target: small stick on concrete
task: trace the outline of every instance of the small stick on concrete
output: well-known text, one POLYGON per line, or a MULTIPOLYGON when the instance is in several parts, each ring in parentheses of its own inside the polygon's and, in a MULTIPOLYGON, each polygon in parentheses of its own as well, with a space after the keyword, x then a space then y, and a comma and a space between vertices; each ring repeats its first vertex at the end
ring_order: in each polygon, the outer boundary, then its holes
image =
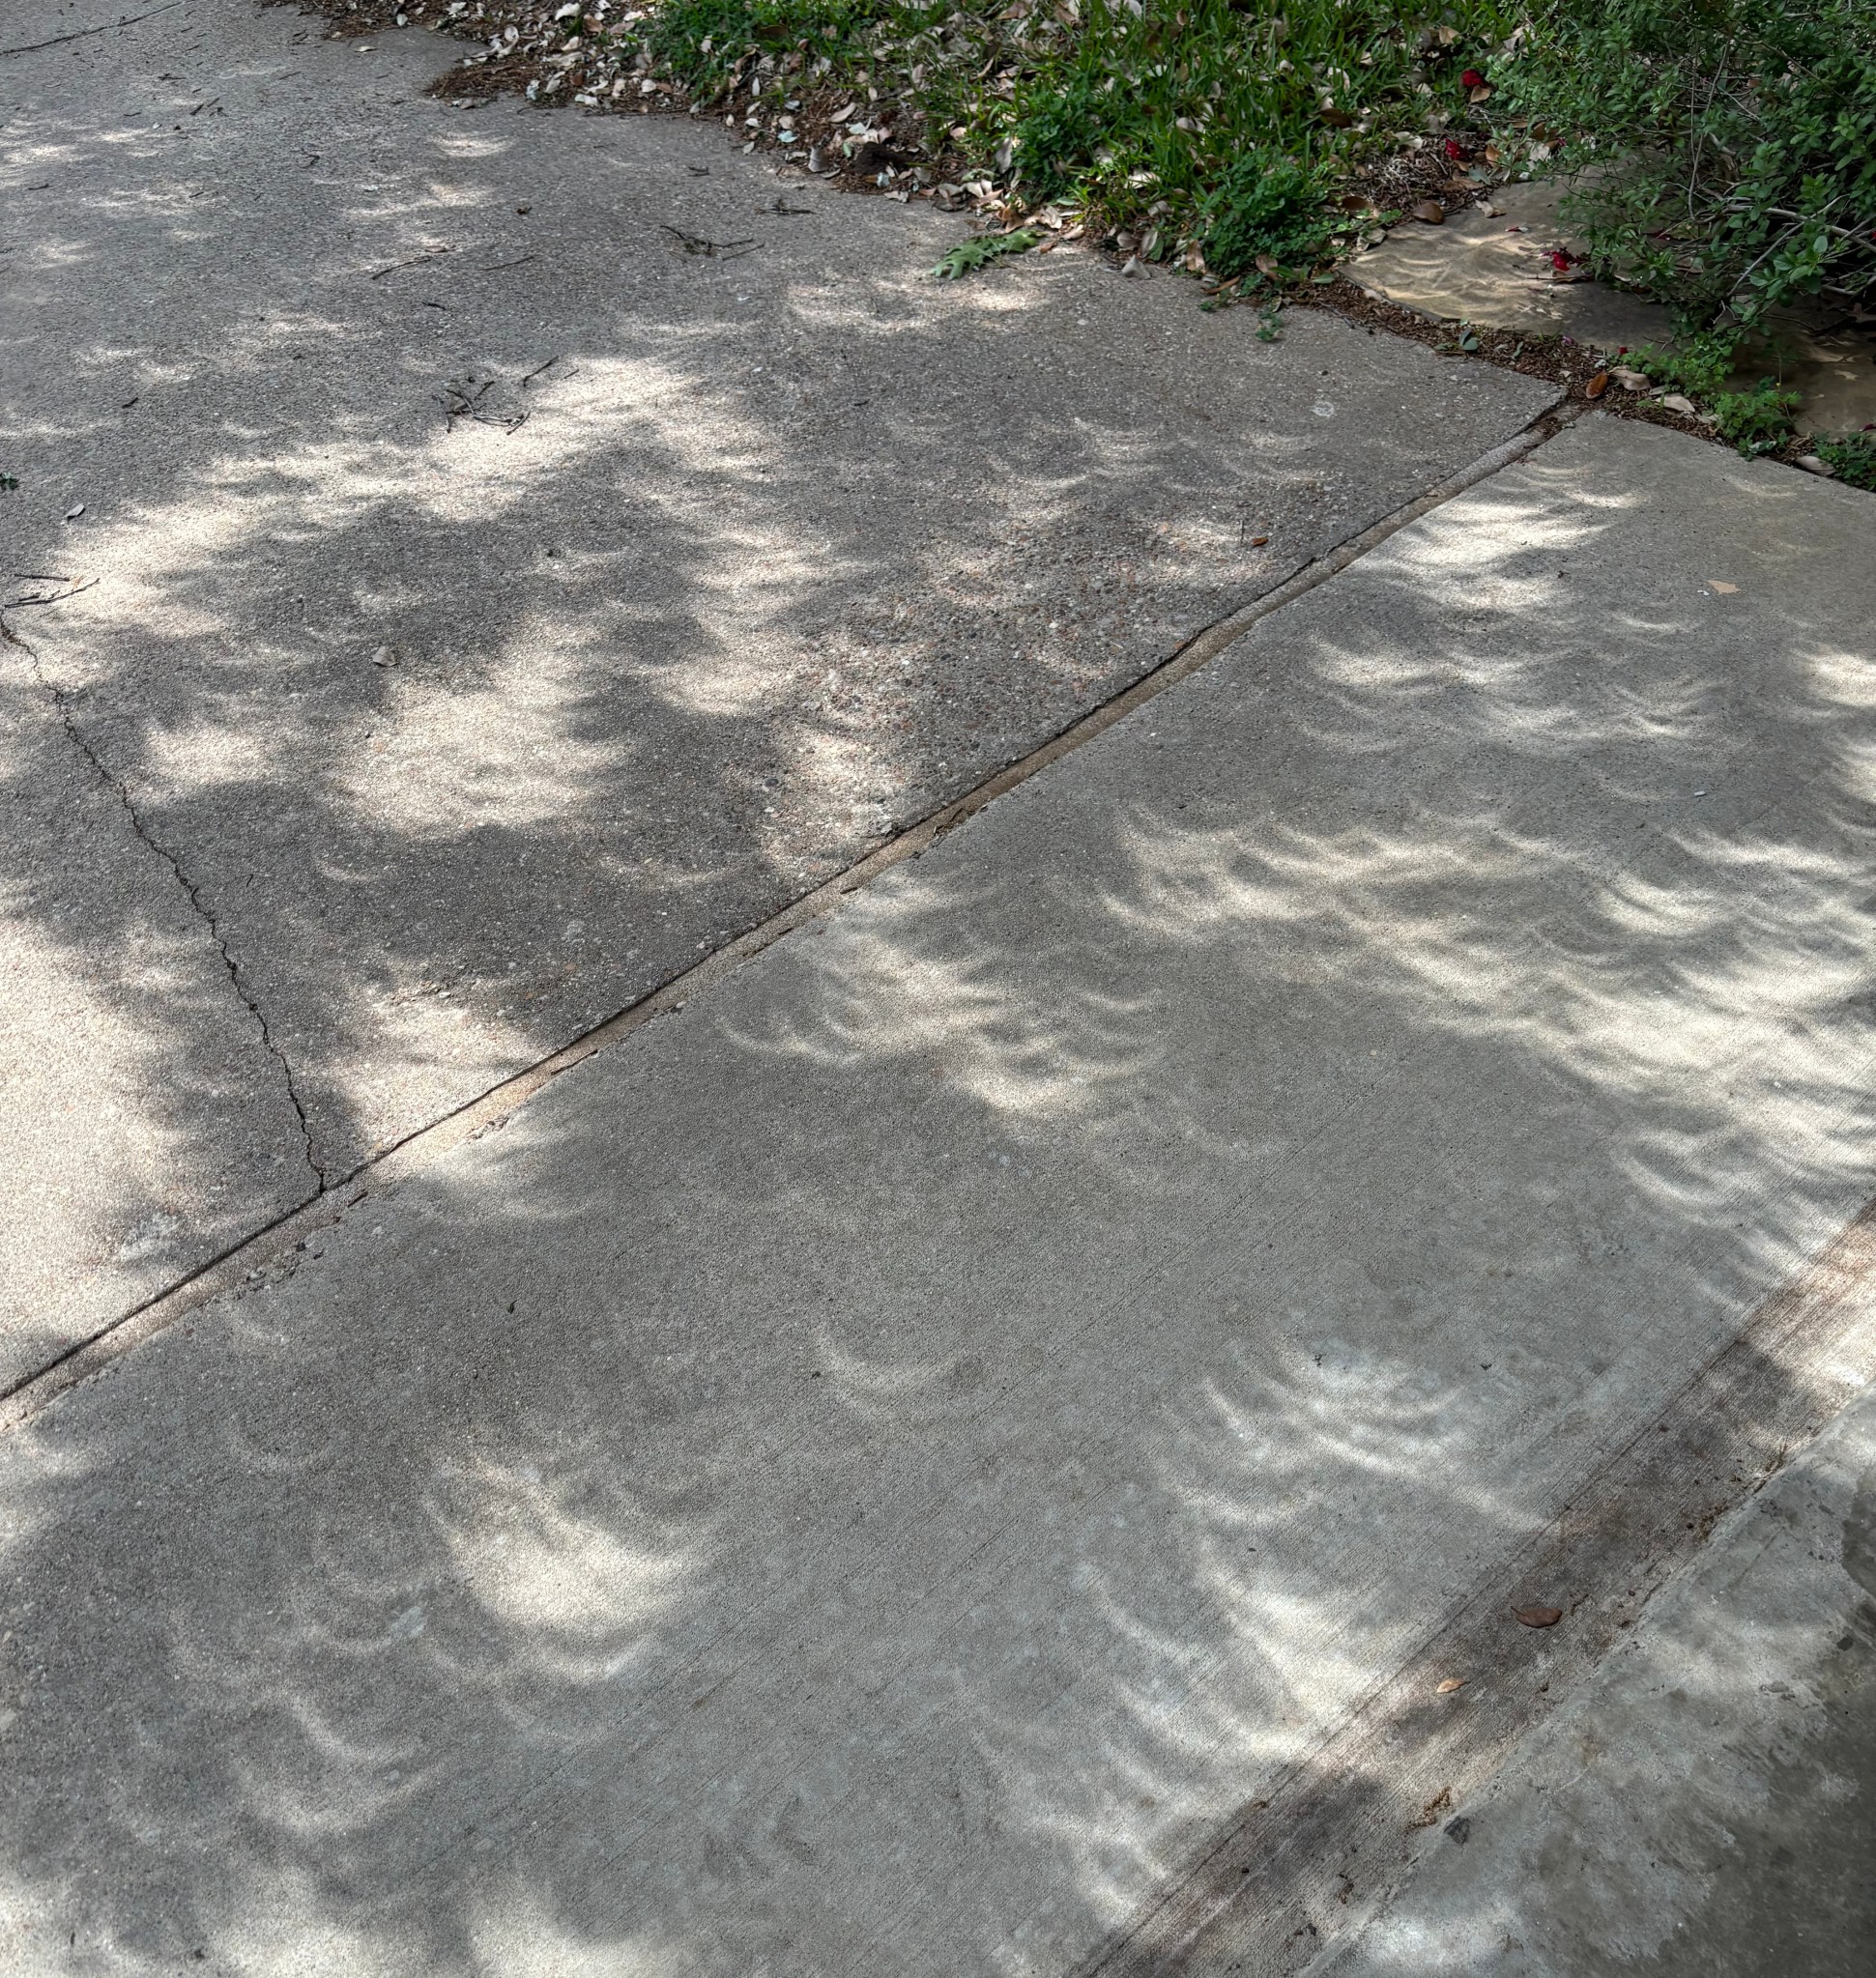
POLYGON ((687 254, 728 258, 741 258, 741 254, 754 250, 759 244, 753 240, 741 240, 725 243, 719 243, 688 233, 680 228, 668 224, 661 224, 661 230, 671 235, 680 243, 687 254))
POLYGON ((38 43, 0 49, 0 57, 18 55, 39 51, 117 28, 126 27, 180 6, 183 0, 165 0, 165 4, 118 20, 65 34, 38 43))
POLYGON ((374 281, 401 269, 424 264, 446 254, 450 250, 447 247, 439 247, 403 261, 390 264, 372 272, 367 278, 374 281))

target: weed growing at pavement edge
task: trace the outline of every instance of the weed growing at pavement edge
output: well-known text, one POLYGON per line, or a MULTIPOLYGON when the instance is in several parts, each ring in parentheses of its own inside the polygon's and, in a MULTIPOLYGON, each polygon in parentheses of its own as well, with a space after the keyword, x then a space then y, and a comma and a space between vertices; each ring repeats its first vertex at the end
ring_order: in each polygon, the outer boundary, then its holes
MULTIPOLYGON (((1217 300, 1265 301, 1372 238, 1407 210, 1429 220, 1508 177, 1572 176, 1566 218, 1587 242, 1589 272, 1674 306, 1682 339, 1663 381, 1707 404, 1730 395, 1723 416, 1748 446, 1767 442, 1777 408, 1761 393, 1725 393, 1721 356, 1774 307, 1815 296, 1853 315, 1876 306, 1876 5, 1869 0, 405 0, 398 15, 483 40, 441 90, 466 97, 522 83, 531 99, 600 108, 662 105, 719 118, 748 144, 776 144, 796 163, 979 215, 1000 234, 1025 225, 1088 239, 1198 274, 1217 300)), ((339 20, 362 24, 393 0, 315 0, 339 20)))
POLYGON ((1820 441, 1815 449, 1819 457, 1833 470, 1836 476, 1847 484, 1860 489, 1876 492, 1876 432, 1860 432, 1836 439, 1820 441))

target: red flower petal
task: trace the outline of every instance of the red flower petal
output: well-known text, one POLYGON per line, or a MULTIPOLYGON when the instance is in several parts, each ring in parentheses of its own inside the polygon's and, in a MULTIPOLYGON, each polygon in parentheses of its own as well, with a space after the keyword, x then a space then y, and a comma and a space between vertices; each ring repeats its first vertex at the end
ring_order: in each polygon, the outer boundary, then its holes
POLYGON ((1471 89, 1484 86, 1486 78, 1475 69, 1466 69, 1460 77, 1463 88, 1471 89))

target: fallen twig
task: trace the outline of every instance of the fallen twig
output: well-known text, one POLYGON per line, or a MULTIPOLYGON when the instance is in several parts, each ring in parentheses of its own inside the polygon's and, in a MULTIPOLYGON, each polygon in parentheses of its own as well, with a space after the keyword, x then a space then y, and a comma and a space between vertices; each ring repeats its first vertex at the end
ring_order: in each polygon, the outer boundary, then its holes
POLYGON ((686 254, 706 256, 715 258, 736 259, 755 249, 759 243, 753 239, 720 243, 690 234, 679 228, 667 224, 661 224, 661 230, 671 235, 681 244, 686 254))
POLYGON ((473 391, 455 384, 447 385, 439 395, 439 400, 449 417, 471 414, 491 387, 493 380, 483 380, 473 391))
POLYGON ((52 577, 41 577, 31 573, 17 573, 15 581, 34 581, 65 584, 68 588, 56 591, 25 594, 8 600, 5 609, 14 609, 62 601, 94 587, 100 580, 94 575, 73 580, 52 577))
POLYGON ((483 379, 472 390, 459 384, 452 383, 445 387, 437 398, 446 413, 447 423, 452 426, 456 418, 463 417, 511 433, 530 417, 529 412, 502 413, 483 410, 481 402, 494 383, 494 379, 483 379))
POLYGON ((401 269, 424 264, 441 257, 450 251, 447 245, 426 251, 409 259, 389 265, 372 272, 367 278, 374 281, 401 269))
POLYGON ((165 0, 165 4, 120 19, 58 36, 39 43, 0 48, 0 57, 36 52, 93 35, 130 25, 180 6, 183 0, 165 0))

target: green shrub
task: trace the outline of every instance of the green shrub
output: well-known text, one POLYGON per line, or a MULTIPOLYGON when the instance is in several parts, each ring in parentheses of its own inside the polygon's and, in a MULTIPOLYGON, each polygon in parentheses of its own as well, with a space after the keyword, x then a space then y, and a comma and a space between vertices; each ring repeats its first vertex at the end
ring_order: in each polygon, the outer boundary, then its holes
POLYGON ((1527 153, 1544 170, 1592 171, 1566 201, 1565 217, 1587 239, 1591 270, 1673 304, 1689 327, 1755 323, 1770 307, 1827 291, 1840 301, 1865 294, 1876 282, 1876 6, 1869 0, 1548 0, 1539 8, 1494 108, 1495 120, 1521 112, 1527 153))

